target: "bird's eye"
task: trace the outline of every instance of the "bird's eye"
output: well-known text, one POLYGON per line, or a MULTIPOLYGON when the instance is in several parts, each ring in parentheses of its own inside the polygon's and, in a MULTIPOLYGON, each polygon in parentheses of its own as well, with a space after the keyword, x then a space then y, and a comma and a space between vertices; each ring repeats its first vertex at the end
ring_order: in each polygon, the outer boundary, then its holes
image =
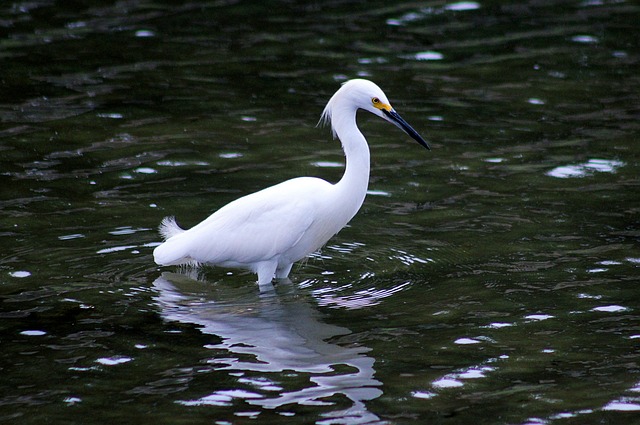
POLYGON ((380 102, 379 98, 375 97, 373 99, 372 97, 372 102, 375 106, 376 105, 380 104, 380 102))

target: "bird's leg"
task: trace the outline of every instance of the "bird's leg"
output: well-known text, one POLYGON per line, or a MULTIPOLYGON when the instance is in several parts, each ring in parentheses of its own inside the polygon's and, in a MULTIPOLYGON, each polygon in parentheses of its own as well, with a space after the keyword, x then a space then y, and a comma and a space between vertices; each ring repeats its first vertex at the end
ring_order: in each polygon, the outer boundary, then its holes
POLYGON ((276 271, 277 265, 277 261, 266 261, 258 263, 255 267, 254 271, 258 276, 258 282, 259 286, 267 285, 271 285, 273 279, 276 271))
POLYGON ((277 268, 275 273, 276 279, 286 279, 288 276, 292 268, 293 264, 293 263, 283 266, 277 268))

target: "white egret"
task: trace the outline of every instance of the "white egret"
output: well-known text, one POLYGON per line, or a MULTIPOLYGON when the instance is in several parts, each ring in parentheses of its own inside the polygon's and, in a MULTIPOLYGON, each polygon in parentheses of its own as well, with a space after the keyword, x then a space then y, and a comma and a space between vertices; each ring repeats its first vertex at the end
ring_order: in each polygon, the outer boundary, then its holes
POLYGON ((362 79, 346 81, 330 99, 323 112, 321 122, 330 123, 334 136, 340 139, 346 158, 346 169, 340 181, 334 184, 318 178, 306 177, 295 178, 238 199, 221 208, 199 224, 187 230, 180 229, 173 217, 165 217, 160 226, 160 232, 166 241, 153 250, 155 262, 160 265, 197 264, 208 264, 216 266, 247 269, 257 274, 259 286, 270 284, 274 277, 280 279, 288 277, 293 264, 319 249, 352 219, 363 203, 368 185, 370 166, 370 154, 368 144, 356 124, 357 109, 364 109, 396 125, 428 150, 428 144, 392 107, 383 91, 375 83, 362 79))

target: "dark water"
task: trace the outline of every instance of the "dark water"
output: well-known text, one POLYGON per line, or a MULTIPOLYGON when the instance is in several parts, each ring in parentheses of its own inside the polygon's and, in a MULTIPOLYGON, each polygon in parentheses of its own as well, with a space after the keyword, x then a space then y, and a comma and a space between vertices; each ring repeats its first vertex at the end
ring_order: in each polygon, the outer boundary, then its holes
POLYGON ((68 423, 241 424, 252 423, 385 424, 640 424, 640 204, 639 200, 640 120, 640 5, 632 1, 428 2, 68 2, 39 0, 1 4, 0 15, 0 423, 68 423), (166 214, 189 227, 234 198, 298 175, 313 175, 336 181, 342 173, 343 154, 326 129, 315 128, 324 104, 343 80, 355 77, 370 78, 384 89, 398 111, 428 139, 434 150, 426 152, 393 127, 363 114, 359 122, 373 149, 370 194, 357 218, 320 252, 293 270, 292 281, 260 294, 251 274, 212 268, 190 275, 155 266, 150 253, 159 240, 155 227, 166 214))

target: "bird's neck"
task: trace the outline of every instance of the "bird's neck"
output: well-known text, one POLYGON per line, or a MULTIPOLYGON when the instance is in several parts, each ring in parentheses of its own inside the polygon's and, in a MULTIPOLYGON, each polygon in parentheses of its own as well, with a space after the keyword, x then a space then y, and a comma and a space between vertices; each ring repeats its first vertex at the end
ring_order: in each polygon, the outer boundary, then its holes
POLYGON ((346 159, 346 167, 345 172, 342 178, 336 185, 340 200, 345 205, 351 205, 353 216, 358 211, 364 200, 368 186, 370 166, 370 154, 368 145, 365 138, 356 126, 356 112, 351 113, 341 114, 337 119, 345 121, 334 127, 338 129, 336 133, 342 144, 346 159))

